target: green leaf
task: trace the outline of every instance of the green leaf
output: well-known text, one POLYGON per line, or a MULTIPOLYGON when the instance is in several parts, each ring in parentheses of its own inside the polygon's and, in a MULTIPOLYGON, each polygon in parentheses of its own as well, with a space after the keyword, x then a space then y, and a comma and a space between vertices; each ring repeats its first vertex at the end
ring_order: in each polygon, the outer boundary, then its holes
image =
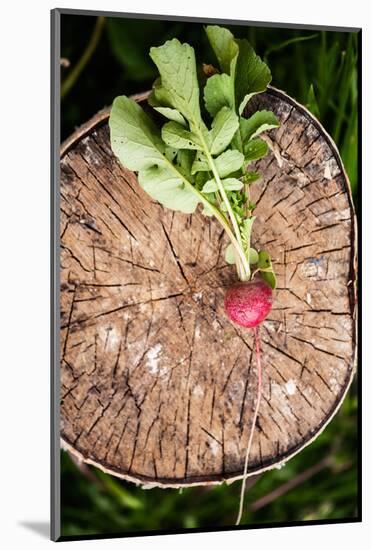
POLYGON ((279 127, 279 122, 276 116, 270 111, 263 110, 261 111, 256 111, 249 119, 243 118, 240 119, 240 123, 241 135, 243 142, 245 142, 256 137, 262 133, 271 129, 279 127))
POLYGON ((167 208, 174 210, 178 210, 185 213, 190 213, 194 212, 200 199, 183 183, 181 178, 176 176, 172 170, 167 167, 157 166, 151 167, 140 171, 138 175, 138 181, 141 186, 151 197, 159 202, 167 208))
POLYGON ((242 236, 249 242, 251 234, 252 228, 252 226, 256 218, 254 215, 243 220, 242 228, 242 236))
POLYGON ((187 127, 186 121, 180 112, 176 109, 170 107, 171 103, 170 97, 167 91, 162 87, 161 83, 161 79, 162 78, 158 77, 153 84, 153 88, 148 98, 148 104, 152 106, 155 110, 170 120, 178 123, 185 127, 187 127))
POLYGON ((171 98, 171 94, 162 86, 161 79, 159 76, 154 82, 152 91, 149 96, 148 103, 153 107, 163 107, 172 108, 171 98))
POLYGON ((210 178, 209 174, 207 172, 199 171, 194 177, 193 175, 194 179, 195 185, 198 190, 202 190, 202 189, 204 185, 210 178))
POLYGON ((219 112, 222 107, 228 107, 232 109, 234 104, 234 90, 232 77, 224 73, 214 75, 207 80, 204 90, 204 99, 206 108, 209 113, 213 117, 219 112))
POLYGON ((212 155, 220 154, 230 143, 239 125, 239 122, 236 113, 227 107, 223 107, 216 115, 212 123, 212 128, 209 133, 210 145, 210 150, 212 155))
POLYGON ((267 154, 268 150, 268 146, 266 142, 260 138, 256 138, 251 140, 244 145, 244 152, 246 161, 250 161, 259 159, 263 157, 267 154))
MULTIPOLYGON (((230 243, 226 248, 225 253, 225 259, 228 264, 235 264, 235 257, 236 259, 234 246, 230 243)), ((250 248, 249 253, 249 261, 250 265, 254 265, 258 263, 258 257, 259 259, 258 253, 254 248, 250 248)))
POLYGON ((275 289, 277 284, 276 277, 273 268, 271 258, 268 252, 264 250, 259 252, 258 270, 259 268, 261 275, 261 277, 272 287, 270 288, 275 289))
POLYGON ((138 104, 133 100, 125 96, 119 96, 114 100, 109 120, 111 142, 111 146, 114 153, 119 159, 122 164, 129 169, 137 171, 148 168, 155 164, 164 164, 164 159, 163 154, 165 150, 165 145, 161 139, 159 131, 153 122, 138 104))
MULTIPOLYGON (((243 187, 243 183, 239 180, 235 178, 227 178, 222 180, 221 181, 224 189, 228 191, 238 191, 243 187)), ((207 181, 204 185, 202 189, 202 193, 211 193, 219 190, 218 184, 214 178, 207 181)))
POLYGON ((261 272, 261 276, 264 281, 274 290, 276 288, 277 282, 276 277, 273 271, 271 272, 261 272))
POLYGON ((201 172, 210 171, 210 168, 205 155, 201 152, 197 152, 195 159, 192 166, 192 172, 191 170, 192 175, 196 173, 197 172, 201 172))
POLYGON ((167 107, 153 107, 155 110, 170 120, 176 122, 181 125, 185 127, 186 127, 187 124, 184 118, 178 110, 167 107))
POLYGON ((245 140, 244 144, 239 131, 239 117, 236 111, 236 98, 241 110, 251 95, 262 90, 266 83, 265 66, 246 41, 235 41, 230 31, 216 26, 208 26, 208 35, 224 74, 213 75, 206 84, 204 94, 206 107, 213 116, 210 131, 202 120, 199 99, 199 89, 194 51, 188 44, 182 44, 176 39, 170 40, 161 46, 152 48, 150 54, 160 73, 154 85, 149 102, 157 112, 169 119, 160 132, 154 123, 136 103, 124 96, 117 99, 113 107, 110 122, 112 148, 125 166, 138 172, 138 182, 146 192, 165 207, 187 213, 193 213, 199 203, 203 204, 203 215, 215 215, 234 243, 236 257, 240 255, 239 270, 241 277, 250 275, 249 262, 257 262, 257 252, 250 248, 251 230, 255 217, 245 218, 246 212, 250 215, 253 207, 241 191, 246 182, 255 181, 257 174, 250 171, 242 182, 242 165, 265 155, 268 149, 266 142, 257 137, 261 132, 278 125, 274 116, 264 111, 242 124, 245 140), (235 78, 238 71, 242 77, 235 90, 235 78), (232 220, 233 228, 228 224, 227 218, 232 220))
MULTIPOLYGON (((224 178, 233 173, 238 171, 242 167, 244 159, 244 155, 236 150, 232 150, 228 149, 228 150, 220 154, 214 161, 217 170, 221 178, 224 178)), ((204 154, 200 152, 198 152, 193 163, 192 168, 192 174, 195 174, 197 172, 203 172, 210 171, 210 167, 204 154)))
MULTIPOLYGON (((211 217, 215 214, 214 213, 211 208, 210 208, 208 204, 205 204, 203 205, 202 214, 207 217, 211 217)), ((210 197, 207 199, 210 200, 210 197)))
POLYGON ((236 69, 236 103, 239 108, 239 112, 241 115, 250 98, 257 93, 264 92, 271 79, 271 74, 268 67, 254 51, 248 41, 244 40, 236 40, 239 47, 239 54, 236 69))
MULTIPOLYGON (((122 164, 131 170, 138 171, 138 180, 140 184, 147 193, 166 207, 175 210, 179 210, 186 213, 193 213, 200 199, 190 186, 186 185, 181 176, 182 174, 190 181, 190 171, 193 160, 192 151, 183 151, 182 154, 177 153, 178 165, 177 169, 169 164, 175 157, 174 150, 170 147, 166 147, 164 142, 160 138, 158 130, 143 110, 134 100, 122 96, 115 99, 111 112, 109 123, 111 132, 111 146, 113 151, 118 157, 122 164)), ((183 127, 179 125, 181 129, 185 131, 183 127)))
POLYGON ((229 264, 235 264, 235 256, 234 247, 231 242, 226 248, 225 251, 225 261, 229 264))
MULTIPOLYGON (((170 105, 177 110, 188 120, 197 124, 201 124, 201 118, 199 100, 199 89, 197 77, 194 49, 188 44, 182 44, 175 38, 161 46, 150 49, 150 56, 158 68, 161 78, 161 89, 170 105)), ((159 98, 158 91, 156 93, 157 100, 159 98)))
POLYGON ((165 151, 165 156, 171 163, 174 160, 178 152, 178 150, 170 147, 166 146, 165 151))
POLYGON ((237 171, 241 168, 243 164, 244 158, 243 154, 236 150, 228 150, 219 155, 215 160, 215 165, 219 174, 221 178, 224 178, 230 174, 237 171))
POLYGON ((154 82, 152 86, 152 89, 148 96, 147 101, 150 106, 154 108, 162 105, 162 103, 158 100, 156 96, 156 92, 159 87, 161 87, 161 79, 159 76, 154 82))
POLYGON ((223 106, 228 107, 235 111, 234 84, 239 48, 232 34, 228 29, 217 26, 208 26, 206 30, 210 43, 216 55, 223 74, 215 75, 208 79, 204 91, 205 104, 207 109, 211 116, 215 116, 223 106))
MULTIPOLYGON (((254 222, 256 218, 255 216, 250 216, 252 217, 245 218, 242 223, 240 229, 241 227, 241 236, 245 252, 246 254, 246 251, 250 251, 250 246, 252 227, 254 222)), ((250 257, 248 257, 249 261, 250 264, 250 257)))
POLYGON ((259 260, 259 255, 257 251, 253 248, 250 248, 249 253, 249 263, 252 265, 257 264, 259 260))
POLYGON ((255 171, 247 171, 244 175, 243 180, 244 178, 244 183, 249 184, 249 185, 255 182, 256 181, 261 177, 259 172, 255 171))
POLYGON ((214 25, 210 25, 206 27, 206 32, 210 43, 214 51, 221 69, 223 73, 233 74, 239 50, 233 35, 227 28, 214 25))
POLYGON ((191 172, 192 167, 195 153, 191 150, 179 150, 177 153, 177 169, 189 182, 193 182, 194 178, 191 172))
POLYGON ((167 122, 162 128, 162 132, 161 132, 163 141, 170 147, 177 149, 186 149, 197 150, 202 149, 202 146, 199 144, 197 135, 187 130, 181 125, 175 122, 167 122))

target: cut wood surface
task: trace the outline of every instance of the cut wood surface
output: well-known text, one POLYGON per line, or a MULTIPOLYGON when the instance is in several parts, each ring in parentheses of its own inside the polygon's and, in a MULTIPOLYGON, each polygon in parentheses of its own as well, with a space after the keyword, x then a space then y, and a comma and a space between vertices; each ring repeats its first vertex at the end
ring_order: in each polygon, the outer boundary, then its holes
MULTIPOLYGON (((256 394, 256 376, 253 332, 230 324, 223 311, 224 289, 236 279, 235 268, 226 264, 223 253, 229 241, 216 219, 202 216, 200 207, 192 216, 164 209, 141 189, 134 174, 122 167, 111 152, 106 111, 93 118, 63 145, 61 159, 61 298, 61 435, 64 446, 81 459, 111 473, 142 484, 174 487, 221 482, 241 478, 256 394)), ((355 317, 355 217, 348 181, 335 146, 318 122, 301 106, 281 92, 272 88, 251 100, 249 109, 268 108, 280 118, 281 128, 268 133, 271 153, 255 165, 263 177, 252 187, 252 201, 257 203, 253 246, 271 251, 278 280, 272 312, 260 328, 263 368, 263 396, 249 462, 249 474, 261 472, 287 460, 315 438, 337 411, 353 377, 356 352, 355 317)))

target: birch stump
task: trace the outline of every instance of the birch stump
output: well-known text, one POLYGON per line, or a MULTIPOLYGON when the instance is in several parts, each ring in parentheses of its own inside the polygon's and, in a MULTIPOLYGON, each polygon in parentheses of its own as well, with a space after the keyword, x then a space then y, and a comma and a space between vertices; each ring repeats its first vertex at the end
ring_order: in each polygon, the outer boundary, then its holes
MULTIPOLYGON (((218 483, 241 478, 256 396, 256 377, 253 333, 232 325, 223 312, 224 289, 237 278, 234 268, 225 264, 224 252, 228 239, 216 220, 200 214, 187 215, 164 209, 141 189, 134 174, 122 168, 109 148, 108 110, 95 116, 63 145, 61 159, 61 297, 61 435, 64 446, 82 460, 125 479, 151 486, 174 487, 218 483)), ((335 146, 320 124, 300 105, 280 91, 272 88, 250 101, 250 112, 262 107, 273 111, 281 121, 280 128, 269 133, 270 155, 255 164, 263 178, 252 187, 252 200, 257 204, 253 246, 270 250, 278 278, 273 309, 261 328, 263 368, 263 396, 250 457, 249 474, 260 473, 289 459, 312 441, 335 415, 351 382, 355 363, 355 216, 347 177, 335 146)))

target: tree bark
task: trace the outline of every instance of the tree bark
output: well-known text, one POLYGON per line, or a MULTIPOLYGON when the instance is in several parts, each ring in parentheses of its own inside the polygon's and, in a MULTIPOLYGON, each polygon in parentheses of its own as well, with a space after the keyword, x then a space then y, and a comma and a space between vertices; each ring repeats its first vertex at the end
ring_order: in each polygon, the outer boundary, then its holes
MULTIPOLYGON (((256 377, 253 333, 230 324, 223 311, 224 289, 236 279, 235 268, 225 264, 224 251, 229 241, 216 220, 200 214, 187 215, 164 209, 141 189, 134 174, 122 167, 111 152, 106 109, 81 128, 61 148, 61 435, 64 445, 79 458, 117 476, 151 486, 174 487, 216 483, 241 478, 256 394, 256 377)), ((316 438, 338 410, 353 377, 356 352, 356 331, 355 318, 356 222, 348 180, 334 143, 310 113, 285 94, 272 88, 250 101, 249 111, 264 108, 274 111, 282 123, 279 129, 269 132, 270 154, 255 165, 263 177, 252 186, 252 201, 257 204, 253 246, 271 251, 278 280, 272 312, 260 328, 263 368, 263 396, 249 462, 248 474, 260 473, 289 459, 316 438)))

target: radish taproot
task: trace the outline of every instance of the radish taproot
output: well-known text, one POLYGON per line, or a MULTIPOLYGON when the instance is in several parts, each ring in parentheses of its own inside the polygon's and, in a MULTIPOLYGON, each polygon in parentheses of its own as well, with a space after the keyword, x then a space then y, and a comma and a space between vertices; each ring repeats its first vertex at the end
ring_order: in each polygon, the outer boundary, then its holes
POLYGON ((255 335, 258 381, 257 396, 246 454, 237 524, 241 520, 248 461, 262 392, 262 379, 258 325, 264 321, 272 306, 272 290, 277 285, 270 255, 266 250, 258 251, 251 247, 252 230, 256 205, 251 201, 250 188, 261 175, 249 165, 267 154, 269 145, 260 135, 279 126, 279 121, 273 113, 265 110, 257 111, 247 119, 243 116, 246 105, 253 95, 264 92, 272 77, 269 69, 246 40, 237 40, 229 30, 218 26, 206 26, 206 33, 219 64, 219 70, 207 65, 203 88, 204 105, 200 106, 200 88, 194 50, 190 45, 173 39, 158 47, 151 48, 150 55, 161 75, 155 82, 148 100, 149 105, 168 121, 159 129, 152 118, 132 99, 125 96, 117 97, 113 103, 109 123, 112 150, 127 169, 137 172, 139 185, 153 198, 167 208, 191 215, 200 204, 204 216, 214 216, 221 225, 230 241, 225 251, 226 263, 235 265, 239 282, 226 291, 225 310, 230 320, 245 328, 252 328, 255 335), (262 279, 254 279, 256 273, 262 279))
POLYGON ((263 322, 271 310, 272 304, 272 290, 270 286, 262 280, 238 283, 228 288, 225 297, 224 307, 228 318, 233 322, 245 328, 252 328, 254 332, 256 351, 256 355, 258 382, 256 401, 245 458, 242 484, 240 496, 240 503, 236 526, 240 523, 243 511, 243 504, 246 482, 246 477, 251 447, 261 400, 262 388, 262 372, 258 326, 263 322))

